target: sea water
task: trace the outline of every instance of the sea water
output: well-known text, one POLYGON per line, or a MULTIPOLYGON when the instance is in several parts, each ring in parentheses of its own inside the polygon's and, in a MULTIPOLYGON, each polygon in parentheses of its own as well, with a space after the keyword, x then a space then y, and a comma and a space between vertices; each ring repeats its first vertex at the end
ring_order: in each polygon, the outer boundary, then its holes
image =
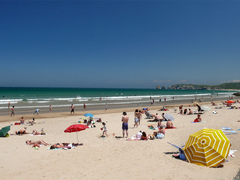
POLYGON ((75 107, 82 106, 85 104, 89 107, 94 106, 103 106, 107 103, 109 108, 112 105, 129 105, 149 103, 154 99, 155 102, 160 102, 188 101, 191 102, 196 100, 213 99, 228 99, 228 97, 232 95, 234 91, 206 90, 172 90, 168 89, 164 90, 152 89, 125 89, 103 88, 31 88, 9 87, 2 87, 0 90, 0 110, 8 109, 8 105, 9 107, 15 106, 15 109, 37 109, 48 108, 50 104, 54 108, 60 108, 69 107, 73 103, 75 107))

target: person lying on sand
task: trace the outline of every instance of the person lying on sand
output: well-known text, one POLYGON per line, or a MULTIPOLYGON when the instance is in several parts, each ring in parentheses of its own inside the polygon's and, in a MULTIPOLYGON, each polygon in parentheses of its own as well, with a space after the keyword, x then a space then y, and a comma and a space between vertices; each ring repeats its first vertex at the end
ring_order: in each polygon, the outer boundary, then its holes
POLYGON ((84 144, 80 143, 82 144, 74 143, 57 143, 52 145, 51 144, 50 149, 61 148, 66 148, 71 149, 73 145, 74 146, 80 146, 84 144))
POLYGON ((142 134, 140 140, 148 140, 148 136, 147 136, 146 132, 142 132, 142 134))
POLYGON ((41 131, 41 132, 36 131, 38 130, 33 130, 32 133, 34 135, 45 135, 47 134, 43 131, 43 127, 41 131))
POLYGON ((16 136, 17 135, 30 134, 26 132, 27 127, 25 127, 20 130, 18 131, 15 131, 16 136))
POLYGON ((33 145, 33 147, 37 147, 35 146, 40 147, 40 145, 46 145, 44 146, 49 145, 48 143, 43 140, 36 141, 32 140, 28 140, 27 139, 26 144, 31 145, 33 145))
POLYGON ((32 125, 36 123, 35 119, 34 117, 32 121, 28 121, 29 124, 32 125))

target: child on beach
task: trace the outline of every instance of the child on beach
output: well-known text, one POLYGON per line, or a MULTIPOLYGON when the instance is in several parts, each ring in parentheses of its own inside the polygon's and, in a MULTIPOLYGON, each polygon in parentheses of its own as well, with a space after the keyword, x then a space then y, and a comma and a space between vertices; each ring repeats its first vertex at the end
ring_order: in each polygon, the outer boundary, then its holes
POLYGON ((202 121, 201 116, 202 115, 198 114, 196 120, 195 118, 194 122, 201 122, 202 121))
POLYGON ((23 115, 20 120, 20 124, 24 124, 24 120, 25 122, 23 115))
POLYGON ((103 127, 100 129, 103 130, 103 135, 101 136, 104 136, 104 133, 107 137, 108 135, 107 134, 107 130, 106 123, 104 122, 102 122, 103 127))

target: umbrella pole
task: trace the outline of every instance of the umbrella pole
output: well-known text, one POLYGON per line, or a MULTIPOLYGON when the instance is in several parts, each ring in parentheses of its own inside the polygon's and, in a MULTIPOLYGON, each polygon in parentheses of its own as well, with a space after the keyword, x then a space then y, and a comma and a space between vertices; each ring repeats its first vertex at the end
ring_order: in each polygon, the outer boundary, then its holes
POLYGON ((77 140, 78 145, 79 143, 78 136, 78 132, 76 130, 77 140))

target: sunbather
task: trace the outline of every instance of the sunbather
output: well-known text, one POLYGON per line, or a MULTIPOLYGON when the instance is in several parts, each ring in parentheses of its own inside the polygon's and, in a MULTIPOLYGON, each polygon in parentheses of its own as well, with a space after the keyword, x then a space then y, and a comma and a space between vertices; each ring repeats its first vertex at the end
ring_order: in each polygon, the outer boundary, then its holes
POLYGON ((38 146, 39 147, 41 145, 46 145, 44 146, 49 145, 48 143, 43 140, 36 141, 32 140, 28 140, 27 139, 26 144, 31 145, 33 145, 33 147, 38 146))
POLYGON ((158 114, 159 113, 156 113, 155 118, 155 120, 160 120, 160 118, 158 114))
POLYGON ((45 133, 42 128, 41 132, 36 131, 38 130, 33 130, 32 133, 34 135, 45 135, 45 133))
POLYGON ((155 131, 153 134, 157 139, 161 139, 164 138, 165 134, 165 129, 162 129, 165 127, 161 126, 160 127, 159 131, 155 131))
POLYGON ((32 125, 36 123, 36 122, 34 117, 32 121, 28 121, 28 123, 32 125))
POLYGON ((24 120, 25 122, 23 115, 20 120, 20 124, 24 124, 24 120))
POLYGON ((195 118, 194 122, 201 122, 202 121, 201 116, 202 115, 198 114, 196 120, 195 118))
POLYGON ((188 115, 190 115, 194 114, 192 110, 190 108, 189 111, 188 115))
POLYGON ((50 149, 61 148, 66 148, 71 149, 73 145, 74 146, 79 146, 84 144, 72 143, 57 143, 52 145, 51 145, 50 149))
POLYGON ((144 132, 143 131, 140 139, 141 140, 148 140, 148 137, 146 133, 144 132))
POLYGON ((16 136, 17 135, 30 134, 26 132, 27 127, 25 127, 20 130, 18 131, 15 131, 16 136))
POLYGON ((173 127, 173 122, 170 120, 169 119, 166 123, 166 128, 173 128, 174 126, 173 127))

